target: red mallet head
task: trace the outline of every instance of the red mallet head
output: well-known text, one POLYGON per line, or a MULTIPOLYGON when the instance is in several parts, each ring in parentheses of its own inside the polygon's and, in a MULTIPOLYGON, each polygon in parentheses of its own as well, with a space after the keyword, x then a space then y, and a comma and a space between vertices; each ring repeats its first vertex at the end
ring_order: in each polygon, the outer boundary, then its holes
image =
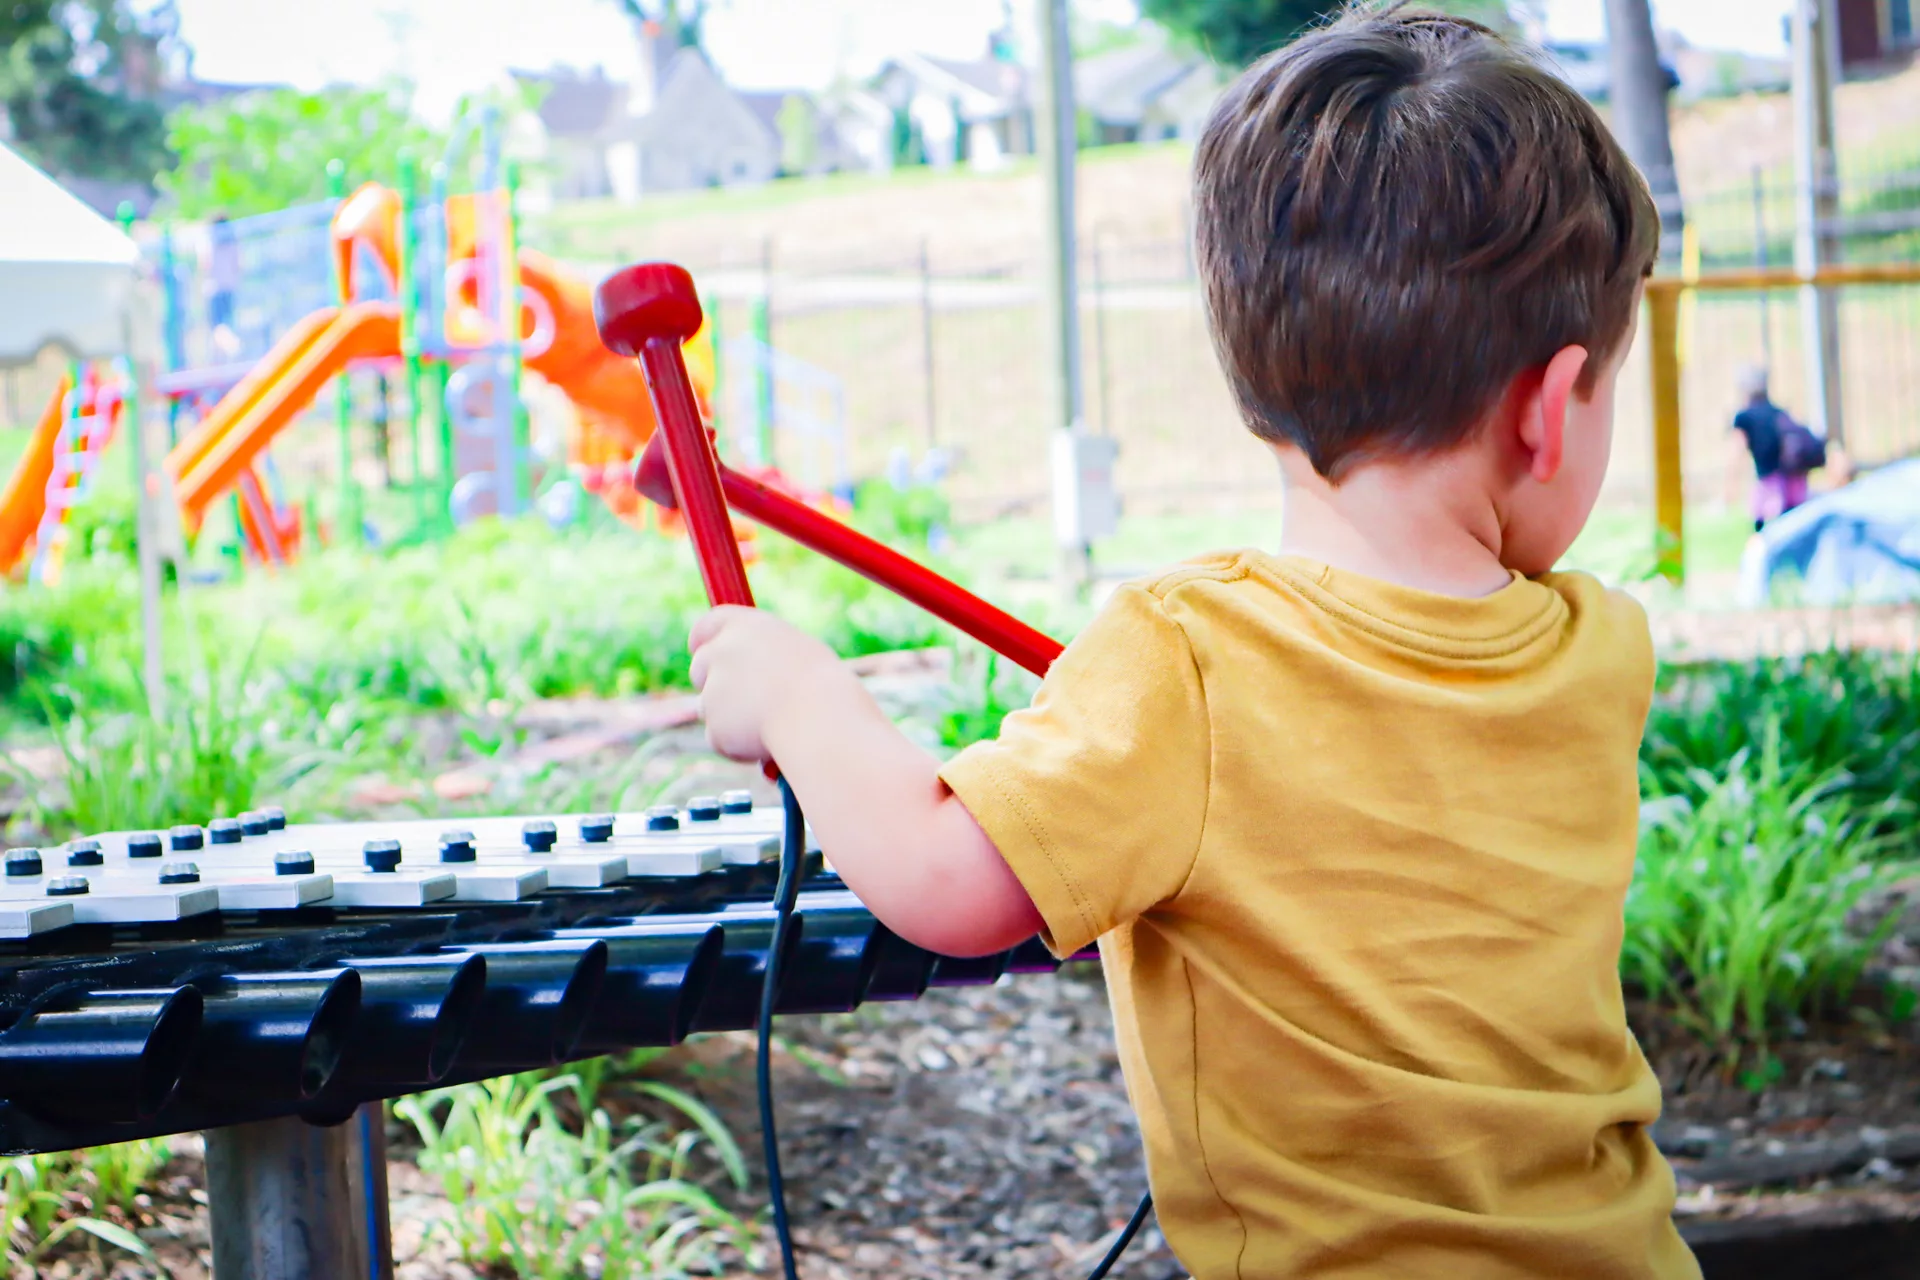
POLYGON ((667 338, 681 346, 700 330, 704 316, 690 274, 681 267, 667 263, 644 263, 624 268, 607 277, 596 289, 594 311, 600 339, 610 352, 627 357, 637 357, 650 339, 667 338))

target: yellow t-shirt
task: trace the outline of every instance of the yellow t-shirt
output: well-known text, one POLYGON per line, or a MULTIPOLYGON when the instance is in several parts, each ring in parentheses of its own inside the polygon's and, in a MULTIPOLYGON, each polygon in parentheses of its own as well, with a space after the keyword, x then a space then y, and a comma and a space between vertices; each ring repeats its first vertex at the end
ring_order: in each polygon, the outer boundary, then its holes
POLYGON ((1048 945, 1064 955, 1100 938, 1123 1066, 1144 1137, 1160 1225, 1194 1277, 1676 1278, 1700 1274, 1673 1225, 1674 1178, 1647 1133, 1660 1108, 1659 1086, 1627 1027, 1617 966, 1637 832, 1636 750, 1650 700, 1654 660, 1643 610, 1582 574, 1520 579, 1486 599, 1457 599, 1386 584, 1300 560, 1247 553, 1217 555, 1120 592, 1052 668, 1033 705, 944 767, 943 777, 997 845, 1044 917, 1048 945))

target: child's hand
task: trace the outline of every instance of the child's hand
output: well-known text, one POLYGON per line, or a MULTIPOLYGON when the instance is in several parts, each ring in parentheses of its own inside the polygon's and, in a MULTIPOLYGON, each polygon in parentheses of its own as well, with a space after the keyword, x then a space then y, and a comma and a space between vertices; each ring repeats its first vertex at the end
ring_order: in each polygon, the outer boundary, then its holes
POLYGON ((817 693, 824 683, 854 680, 828 646, 769 613, 749 608, 723 605, 699 618, 690 633, 691 681, 700 694, 709 743, 720 754, 740 761, 763 761, 773 757, 767 743, 769 726, 802 700, 795 695, 817 693))

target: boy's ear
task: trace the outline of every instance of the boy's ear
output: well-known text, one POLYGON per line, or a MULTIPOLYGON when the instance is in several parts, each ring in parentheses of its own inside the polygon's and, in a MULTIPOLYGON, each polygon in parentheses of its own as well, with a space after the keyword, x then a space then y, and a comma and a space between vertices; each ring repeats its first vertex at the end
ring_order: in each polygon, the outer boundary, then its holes
POLYGON ((1519 438, 1529 457, 1529 474, 1540 483, 1550 483, 1559 472, 1564 454, 1564 439, 1569 405, 1588 359, 1587 348, 1571 344, 1557 352, 1541 371, 1520 405, 1519 438))

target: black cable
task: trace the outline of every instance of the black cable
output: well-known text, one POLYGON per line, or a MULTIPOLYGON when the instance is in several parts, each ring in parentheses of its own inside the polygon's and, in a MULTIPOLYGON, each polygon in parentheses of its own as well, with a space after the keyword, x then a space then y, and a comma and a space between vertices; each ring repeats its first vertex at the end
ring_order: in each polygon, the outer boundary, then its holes
MULTIPOLYGON (((763 980, 758 1019, 757 1097, 770 1199, 785 1280, 798 1280, 795 1251, 792 1239, 772 1101, 771 1068, 772 1020, 780 986, 782 961, 798 894, 805 848, 805 818, 798 800, 785 778, 778 781, 783 807, 783 834, 779 875, 774 898, 775 918, 763 980)), ((1144 1196, 1128 1223, 1088 1280, 1104 1280, 1138 1232, 1152 1209, 1151 1193, 1144 1196)))
POLYGON ((776 918, 764 972, 757 1027, 758 1039, 757 1094, 770 1198, 785 1280, 798 1280, 780 1160, 772 1100, 771 1069, 771 1044, 773 1013, 780 986, 780 972, 798 892, 805 847, 805 820, 798 799, 783 777, 778 781, 785 816, 779 875, 774 900, 776 918))
POLYGON ((1152 1197, 1150 1191, 1142 1199, 1120 1235, 1103 1259, 1089 1276, 1089 1280, 1104 1280, 1141 1228, 1152 1209, 1152 1197))

